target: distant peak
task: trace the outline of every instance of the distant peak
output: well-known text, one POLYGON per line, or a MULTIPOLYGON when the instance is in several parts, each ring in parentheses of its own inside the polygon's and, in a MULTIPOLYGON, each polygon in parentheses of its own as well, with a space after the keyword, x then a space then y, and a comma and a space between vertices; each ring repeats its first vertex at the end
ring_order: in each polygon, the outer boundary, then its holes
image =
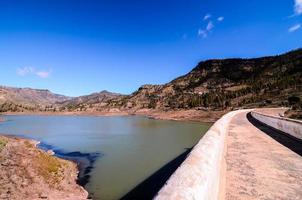
POLYGON ((106 90, 102 90, 102 91, 98 93, 113 93, 106 90))

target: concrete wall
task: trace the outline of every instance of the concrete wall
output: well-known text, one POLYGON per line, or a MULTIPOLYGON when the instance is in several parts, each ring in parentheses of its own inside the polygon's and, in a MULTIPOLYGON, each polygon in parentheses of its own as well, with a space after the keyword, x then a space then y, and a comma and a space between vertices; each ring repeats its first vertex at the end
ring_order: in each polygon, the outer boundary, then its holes
POLYGON ((251 114, 252 116, 261 122, 267 125, 282 131, 288 134, 302 140, 302 122, 298 120, 294 120, 292 119, 274 116, 269 115, 265 114, 256 111, 252 111, 251 114))
POLYGON ((193 149, 186 160, 182 164, 170 178, 165 185, 154 199, 159 200, 214 200, 221 199, 221 197, 224 193, 224 189, 223 185, 225 178, 225 168, 226 164, 225 157, 226 138, 228 131, 228 127, 231 120, 235 115, 241 112, 246 112, 246 110, 240 110, 231 112, 225 115, 213 125, 193 149))

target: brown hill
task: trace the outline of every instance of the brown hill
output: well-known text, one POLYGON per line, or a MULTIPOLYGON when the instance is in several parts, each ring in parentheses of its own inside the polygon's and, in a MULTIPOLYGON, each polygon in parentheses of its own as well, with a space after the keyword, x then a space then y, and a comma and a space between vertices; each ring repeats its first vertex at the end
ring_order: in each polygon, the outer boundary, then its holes
POLYGON ((63 96, 54 94, 46 90, 35 90, 27 88, 16 88, 0 87, 0 109, 3 111, 20 111, 26 106, 33 106, 26 110, 52 111, 55 110, 77 112, 92 112, 97 111, 106 112, 110 110, 133 112, 144 109, 150 109, 162 111, 170 111, 187 109, 204 110, 228 110, 240 107, 283 106, 294 105, 301 109, 302 87, 302 48, 282 55, 267 57, 248 59, 217 59, 200 62, 192 71, 185 75, 177 78, 166 84, 160 85, 144 85, 130 95, 124 95, 103 91, 99 93, 73 98, 63 96), (290 99, 295 99, 294 103, 290 99))
POLYGON ((0 110, 3 111, 18 111, 35 110, 40 109, 45 110, 46 106, 48 108, 52 108, 53 110, 53 106, 56 102, 67 101, 65 100, 70 100, 72 98, 62 95, 55 94, 47 90, 36 89, 26 88, 16 88, 12 87, 0 86, 0 110))
POLYGON ((61 111, 92 111, 90 112, 101 110, 108 107, 110 101, 122 98, 124 95, 116 93, 109 92, 105 90, 102 91, 98 93, 93 93, 89 95, 86 95, 74 98, 69 100, 63 101, 57 104, 60 108, 61 111))
POLYGON ((277 105, 288 105, 288 98, 294 95, 301 98, 302 94, 302 49, 300 49, 278 56, 266 57, 251 59, 236 59, 210 60, 199 63, 192 71, 185 75, 175 79, 168 83, 163 85, 144 85, 131 95, 123 98, 117 103, 112 103, 111 106, 116 106, 125 109, 137 109, 146 108, 170 110, 173 109, 183 109, 202 107, 212 109, 224 109, 232 107, 255 107, 268 105, 272 106, 277 105))

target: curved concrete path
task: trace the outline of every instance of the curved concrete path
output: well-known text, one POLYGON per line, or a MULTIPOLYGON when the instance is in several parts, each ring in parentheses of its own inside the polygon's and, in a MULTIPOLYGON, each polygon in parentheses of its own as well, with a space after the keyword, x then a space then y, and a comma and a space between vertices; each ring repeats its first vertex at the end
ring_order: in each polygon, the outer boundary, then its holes
POLYGON ((225 200, 249 200, 253 199, 266 200, 302 200, 302 157, 281 144, 252 124, 247 118, 248 111, 236 115, 232 120, 229 127, 229 131, 227 139, 226 166, 225 195, 225 200))

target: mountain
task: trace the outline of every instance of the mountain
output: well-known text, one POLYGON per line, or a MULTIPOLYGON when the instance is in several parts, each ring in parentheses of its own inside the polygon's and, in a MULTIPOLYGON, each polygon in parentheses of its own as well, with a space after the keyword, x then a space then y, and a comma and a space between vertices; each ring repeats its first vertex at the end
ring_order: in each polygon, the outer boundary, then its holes
POLYGON ((58 102, 69 100, 72 98, 63 95, 55 94, 51 92, 48 90, 39 89, 23 88, 18 88, 12 87, 0 86, 0 111, 25 111, 32 110, 30 111, 37 110, 45 110, 45 108, 49 108, 53 109, 54 107, 55 106, 52 106, 58 102))
POLYGON ((57 105, 59 105, 61 111, 97 111, 107 107, 111 101, 122 98, 124 95, 116 93, 109 92, 105 90, 102 91, 98 93, 91 93, 93 94, 77 97, 64 101, 59 102, 57 105))
POLYGON ((301 100, 302 96, 302 49, 298 49, 281 55, 266 57, 247 59, 233 58, 235 59, 214 59, 200 62, 194 69, 187 74, 177 78, 166 84, 160 85, 143 85, 136 91, 130 95, 123 95, 106 91, 78 97, 72 98, 54 94, 46 90, 37 90, 26 88, 18 88, 0 87, 0 111, 19 111, 23 109, 35 111, 43 111, 96 112, 94 111, 107 112, 113 110, 133 113, 143 110, 174 111, 181 110, 199 110, 224 111, 244 107, 248 108, 266 106, 288 106, 293 104, 291 99, 295 99, 295 107, 302 108, 301 100))
POLYGON ((288 105, 288 98, 293 95, 297 95, 300 99, 302 95, 302 48, 282 55, 250 59, 217 59, 200 62, 192 71, 185 75, 177 78, 166 84, 162 85, 145 85, 141 87, 134 93, 121 99, 118 103, 114 102, 111 106, 123 109, 133 109, 135 110, 145 108, 165 110, 197 108, 216 109, 220 110, 229 108, 246 107, 271 106, 277 106, 288 105))

